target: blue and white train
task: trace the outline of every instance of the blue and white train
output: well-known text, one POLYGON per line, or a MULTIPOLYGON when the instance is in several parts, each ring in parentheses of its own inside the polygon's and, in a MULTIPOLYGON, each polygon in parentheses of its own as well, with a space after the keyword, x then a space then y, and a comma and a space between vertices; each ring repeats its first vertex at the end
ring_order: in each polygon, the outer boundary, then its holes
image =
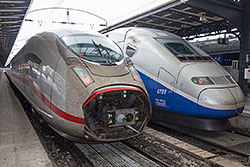
POLYGON ((115 41, 132 60, 140 75, 145 85, 154 109, 152 120, 160 124, 166 122, 170 122, 198 129, 214 131, 227 129, 231 126, 228 118, 233 117, 242 112, 245 104, 245 98, 240 88, 228 73, 215 61, 207 54, 198 48, 184 40, 180 37, 164 31, 146 28, 120 28, 105 34, 111 39, 115 41))

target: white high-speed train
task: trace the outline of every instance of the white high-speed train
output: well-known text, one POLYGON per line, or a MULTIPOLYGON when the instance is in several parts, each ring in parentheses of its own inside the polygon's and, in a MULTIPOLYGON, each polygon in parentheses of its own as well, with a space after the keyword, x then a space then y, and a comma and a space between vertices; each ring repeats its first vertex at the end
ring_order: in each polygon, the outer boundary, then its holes
POLYGON ((203 51, 174 34, 159 30, 146 28, 134 27, 120 28, 107 33, 106 35, 118 44, 122 49, 132 60, 144 83, 154 109, 153 114, 153 120, 158 123, 166 122, 170 122, 199 129, 208 130, 223 130, 231 127, 228 119, 235 116, 243 111, 245 98, 240 88, 228 73, 215 61, 203 51))

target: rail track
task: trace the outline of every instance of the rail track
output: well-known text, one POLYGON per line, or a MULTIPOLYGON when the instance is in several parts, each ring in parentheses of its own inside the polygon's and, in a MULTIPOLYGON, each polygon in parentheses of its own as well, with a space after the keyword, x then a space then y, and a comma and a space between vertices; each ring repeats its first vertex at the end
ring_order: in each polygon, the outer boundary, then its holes
MULTIPOLYGON (((188 136, 198 139, 198 140, 209 144, 222 149, 223 150, 230 152, 233 154, 238 155, 242 157, 248 158, 248 165, 250 165, 250 137, 245 135, 241 135, 235 132, 228 131, 212 132, 203 131, 192 129, 171 124, 164 123, 163 128, 168 128, 181 133, 188 136)), ((197 146, 197 147, 189 143, 166 134, 150 128, 147 128, 144 132, 149 135, 152 135, 161 140, 173 146, 197 157, 204 160, 209 163, 216 164, 220 166, 234 167, 235 166, 245 166, 241 164, 232 160, 223 158, 223 156, 218 155, 215 153, 210 152, 197 146)))
POLYGON ((80 144, 78 143, 74 144, 85 156, 91 162, 94 167, 114 167, 112 166, 121 167, 169 167, 170 165, 155 159, 151 156, 150 158, 149 155, 144 155, 129 147, 123 143, 121 142, 113 142, 115 143, 94 144, 80 144))
POLYGON ((214 132, 204 131, 178 126, 171 124, 164 123, 164 127, 170 128, 177 131, 189 136, 193 137, 210 144, 217 146, 233 153, 248 157, 250 156, 250 136, 247 136, 242 134, 236 133, 238 132, 234 130, 232 131, 219 131, 214 132))

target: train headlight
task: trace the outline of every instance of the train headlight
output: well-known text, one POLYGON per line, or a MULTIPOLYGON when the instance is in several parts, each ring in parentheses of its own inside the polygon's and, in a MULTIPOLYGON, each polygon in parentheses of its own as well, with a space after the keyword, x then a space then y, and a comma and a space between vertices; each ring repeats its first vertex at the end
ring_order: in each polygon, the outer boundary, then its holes
POLYGON ((215 83, 208 77, 194 77, 191 79, 193 83, 200 85, 212 85, 215 83))
POLYGON ((123 92, 123 98, 126 98, 127 96, 127 91, 125 89, 123 92))
POLYGON ((94 82, 94 80, 90 74, 87 70, 81 67, 73 67, 73 70, 81 80, 86 87, 92 83, 94 82))
POLYGON ((103 98, 103 94, 99 94, 97 98, 99 99, 97 100, 102 100, 103 98))
POLYGON ((133 79, 137 81, 141 81, 140 77, 138 73, 134 67, 133 65, 132 65, 128 67, 130 72, 133 77, 133 79))

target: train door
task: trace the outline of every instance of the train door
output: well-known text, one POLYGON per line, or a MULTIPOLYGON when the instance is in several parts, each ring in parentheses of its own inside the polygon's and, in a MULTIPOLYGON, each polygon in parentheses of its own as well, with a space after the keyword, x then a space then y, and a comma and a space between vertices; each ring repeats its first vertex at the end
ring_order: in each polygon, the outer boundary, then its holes
POLYGON ((176 79, 171 73, 162 67, 160 67, 158 71, 157 78, 157 82, 158 84, 156 90, 157 97, 155 102, 156 106, 162 107, 163 108, 169 111, 174 111, 176 107, 174 99, 175 98, 174 93, 174 91, 176 79))

